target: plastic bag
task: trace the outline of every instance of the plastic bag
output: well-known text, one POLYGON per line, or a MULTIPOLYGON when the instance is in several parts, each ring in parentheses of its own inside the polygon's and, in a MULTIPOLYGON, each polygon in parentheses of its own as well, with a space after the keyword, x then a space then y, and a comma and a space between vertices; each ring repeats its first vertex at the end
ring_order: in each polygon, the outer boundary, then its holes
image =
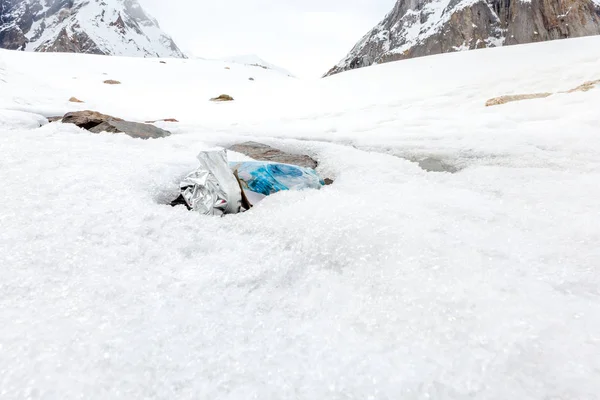
POLYGON ((249 161, 245 162, 233 162, 229 163, 231 169, 236 171, 241 184, 244 191, 251 203, 255 203, 266 196, 280 191, 287 190, 320 189, 324 184, 315 170, 288 164, 264 162, 262 161, 249 161))

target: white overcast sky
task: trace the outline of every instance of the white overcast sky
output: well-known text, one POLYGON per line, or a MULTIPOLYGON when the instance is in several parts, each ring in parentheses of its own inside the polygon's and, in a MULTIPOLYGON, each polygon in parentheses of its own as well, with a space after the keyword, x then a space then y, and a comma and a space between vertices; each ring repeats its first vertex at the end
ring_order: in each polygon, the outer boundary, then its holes
POLYGON ((247 54, 255 54, 267 61, 287 69, 298 76, 307 77, 320 76, 345 56, 352 46, 393 8, 394 0, 184 0, 139 0, 143 7, 158 20, 164 30, 171 35, 182 50, 192 56, 207 58, 217 58, 247 54))

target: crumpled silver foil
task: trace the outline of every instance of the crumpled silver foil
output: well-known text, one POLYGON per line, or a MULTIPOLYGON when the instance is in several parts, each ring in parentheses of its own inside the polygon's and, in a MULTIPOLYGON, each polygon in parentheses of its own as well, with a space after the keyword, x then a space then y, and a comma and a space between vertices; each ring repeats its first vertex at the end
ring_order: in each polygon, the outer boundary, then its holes
POLYGON ((213 151, 201 152, 197 157, 200 162, 200 167, 195 171, 188 175, 180 184, 181 193, 188 206, 194 211, 198 212, 205 215, 213 215, 234 214, 240 212, 242 199, 240 186, 229 166, 227 160, 227 155, 225 150, 213 151))

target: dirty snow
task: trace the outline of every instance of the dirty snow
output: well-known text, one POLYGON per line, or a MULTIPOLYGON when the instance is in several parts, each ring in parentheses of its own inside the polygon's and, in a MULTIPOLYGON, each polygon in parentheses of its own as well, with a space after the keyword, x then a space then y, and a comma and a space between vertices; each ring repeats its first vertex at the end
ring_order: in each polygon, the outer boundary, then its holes
POLYGON ((428 399, 599 399, 600 387, 600 204, 600 113, 600 88, 487 108, 484 101, 502 95, 567 90, 600 77, 600 38, 585 38, 421 58, 357 70, 314 82, 292 79, 273 71, 204 60, 152 60, 0 51, 6 82, 0 81, 0 182, 0 397, 4 399, 428 399), (204 217, 165 205, 176 194, 179 180, 196 166, 195 156, 200 150, 250 139, 317 158, 320 173, 337 181, 319 191, 278 193, 247 213, 223 218, 204 217), (92 134, 59 122, 40 126, 41 117, 87 108, 134 120, 176 118, 182 122, 159 124, 174 133, 167 139, 143 141, 120 135, 92 134), (457 173, 425 172, 416 161, 435 158, 457 173), (235 102, 217 105, 207 100, 223 92, 234 96, 235 102), (119 79, 123 85, 103 85, 104 79, 119 79), (85 101, 84 105, 67 103, 72 95, 85 101))

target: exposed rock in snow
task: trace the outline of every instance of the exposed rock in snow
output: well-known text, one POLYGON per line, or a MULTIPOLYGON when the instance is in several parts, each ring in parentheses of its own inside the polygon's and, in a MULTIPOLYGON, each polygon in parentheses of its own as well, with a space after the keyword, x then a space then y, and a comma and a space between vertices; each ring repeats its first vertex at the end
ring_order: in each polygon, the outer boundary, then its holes
POLYGON ((159 128, 152 125, 126 121, 122 119, 103 114, 95 111, 86 110, 77 112, 67 113, 62 119, 62 123, 67 123, 74 124, 79 127, 88 130, 93 133, 123 133, 134 138, 148 139, 151 138, 161 138, 169 136, 170 132, 159 128))
POLYGON ((245 143, 237 144, 230 147, 229 150, 243 154, 256 160, 281 163, 295 165, 302 167, 316 169, 318 165, 317 161, 307 155, 288 153, 264 144, 250 141, 245 143))
POLYGON ((231 96, 226 94, 222 94, 218 96, 210 99, 210 101, 217 102, 221 102, 234 101, 234 98, 231 96))
POLYGON ((344 71, 386 62, 428 55, 490 47, 494 47, 600 34, 600 0, 533 0, 529 1, 491 0, 398 0, 393 10, 371 31, 361 39, 344 59, 325 75, 331 75, 344 71))
POLYGON ((0 5, 0 47, 9 49, 46 52, 65 52, 128 56, 157 57, 185 57, 173 40, 160 29, 158 22, 147 14, 136 0, 1 0, 0 5))

